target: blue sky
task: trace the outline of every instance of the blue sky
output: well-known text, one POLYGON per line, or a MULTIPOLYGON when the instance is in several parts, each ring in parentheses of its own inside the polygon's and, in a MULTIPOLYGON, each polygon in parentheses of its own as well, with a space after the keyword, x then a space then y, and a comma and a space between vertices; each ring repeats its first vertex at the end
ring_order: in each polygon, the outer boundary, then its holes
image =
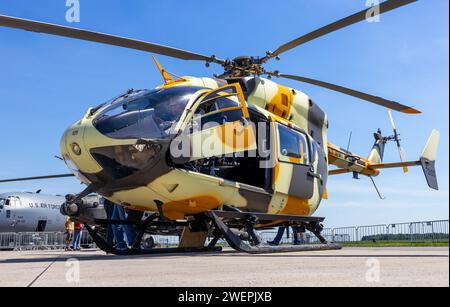
MULTIPOLYGON (((441 131, 442 139, 437 166, 441 188, 439 192, 429 191, 420 169, 412 169, 407 176, 400 170, 386 170, 376 181, 387 200, 379 200, 367 177, 357 181, 346 175, 331 178, 329 184, 329 200, 324 202, 316 215, 327 216, 327 226, 340 226, 436 219, 449 219, 449 167, 448 163, 449 101, 449 4, 448 0, 421 1, 382 16, 380 23, 361 23, 309 43, 283 55, 281 61, 270 64, 267 68, 314 78, 347 86, 415 106, 424 112, 419 117, 394 113, 409 159, 417 159, 431 130, 435 128, 441 131)), ((149 54, 120 48, 15 30, 0 28, 0 72, 1 122, 0 178, 27 176, 67 172, 65 165, 52 156, 59 154, 59 141, 64 129, 81 117, 90 106, 94 106, 130 88, 151 88, 162 83, 149 54)), ((214 54, 226 58, 245 54, 261 55, 296 37, 365 8, 365 0, 288 0, 276 5, 266 0, 191 1, 105 0, 81 0, 81 23, 67 24, 65 0, 0 0, 0 14, 9 15, 78 27, 160 43, 209 55, 214 54)), ((327 111, 330 122, 330 142, 346 146, 349 133, 353 131, 352 151, 367 155, 373 142, 372 134, 378 127, 389 133, 390 125, 386 110, 359 100, 312 86, 289 81, 280 82, 299 89, 308 94, 327 111)), ((83 187, 73 179, 0 185, 0 191, 43 189, 47 193, 76 193, 83 187)), ((169 70, 180 75, 209 76, 220 71, 219 67, 206 68, 203 64, 158 56, 159 61, 169 70)), ((398 156, 393 143, 386 150, 386 161, 398 161, 398 156)))

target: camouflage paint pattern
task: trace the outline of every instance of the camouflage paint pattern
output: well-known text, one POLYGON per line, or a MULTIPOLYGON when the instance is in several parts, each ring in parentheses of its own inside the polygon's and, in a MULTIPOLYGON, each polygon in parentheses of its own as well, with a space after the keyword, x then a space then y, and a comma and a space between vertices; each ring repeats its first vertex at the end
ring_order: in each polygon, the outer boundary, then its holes
MULTIPOLYGON (((196 172, 169 166, 165 158, 169 146, 164 147, 161 153, 155 155, 155 163, 128 178, 112 179, 90 153, 92 149, 118 145, 133 146, 137 143, 136 139, 120 140, 108 138, 95 129, 89 110, 85 116, 66 131, 61 142, 61 151, 63 156, 83 183, 96 185, 98 192, 112 201, 139 211, 156 211, 158 202, 163 204, 164 215, 172 219, 179 219, 226 205, 233 206, 242 210, 275 214, 312 215, 317 209, 325 196, 329 163, 337 166, 340 172, 356 172, 371 176, 377 175, 379 171, 370 168, 371 162, 367 159, 361 158, 351 162, 346 151, 328 142, 327 136, 328 122, 326 114, 306 95, 298 90, 282 86, 270 80, 258 77, 247 77, 240 80, 247 86, 244 93, 238 83, 233 84, 239 94, 242 105, 241 110, 244 117, 248 117, 247 105, 273 125, 271 139, 275 164, 272 170, 272 190, 268 191, 255 187, 196 172), (279 137, 277 133, 277 125, 283 125, 306 136, 310 147, 310 164, 304 164, 300 161, 281 161, 279 155, 279 137), (73 148, 76 143, 81 149, 81 153, 75 154, 73 148)), ((211 128, 210 134, 213 143, 222 145, 220 151, 212 152, 210 156, 218 156, 229 153, 256 149, 255 132, 250 125, 246 127, 240 122, 231 122, 211 128), (242 145, 236 144, 235 140, 227 138, 226 130, 236 131, 243 128, 247 141, 242 145)), ((178 86, 197 86, 204 87, 191 100, 175 129, 183 130, 192 117, 192 112, 206 94, 210 91, 229 86, 227 80, 208 78, 183 77, 174 81, 160 68, 166 83, 157 88, 166 88, 178 86)))

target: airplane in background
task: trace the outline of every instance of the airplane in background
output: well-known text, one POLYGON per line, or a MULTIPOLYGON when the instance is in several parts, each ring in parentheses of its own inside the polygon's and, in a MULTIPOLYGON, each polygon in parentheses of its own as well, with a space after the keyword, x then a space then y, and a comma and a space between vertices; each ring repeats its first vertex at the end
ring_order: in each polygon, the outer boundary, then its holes
MULTIPOLYGON (((65 226, 66 216, 62 215, 60 211, 60 207, 66 200, 64 196, 58 195, 51 195, 41 194, 40 190, 34 193, 30 192, 13 192, 0 194, 0 233, 11 232, 59 232, 65 230, 65 226)), ((99 200, 97 195, 92 195, 88 197, 98 206, 99 200)))

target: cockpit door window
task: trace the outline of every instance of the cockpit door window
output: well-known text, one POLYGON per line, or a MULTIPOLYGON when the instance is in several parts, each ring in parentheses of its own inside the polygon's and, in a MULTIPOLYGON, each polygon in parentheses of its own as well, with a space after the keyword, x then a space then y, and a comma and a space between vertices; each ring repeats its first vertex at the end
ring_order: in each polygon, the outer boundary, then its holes
POLYGON ((278 124, 278 128, 279 142, 280 145, 279 150, 279 160, 283 162, 287 162, 291 163, 309 165, 310 163, 310 156, 309 143, 306 135, 282 125, 278 124))
POLYGON ((240 85, 238 83, 224 86, 206 93, 196 102, 191 110, 191 115, 186 119, 183 137, 188 137, 190 144, 190 161, 197 160, 202 158, 219 157, 236 153, 257 150, 256 133, 254 125, 251 124, 248 108, 240 85))
POLYGON ((277 123, 278 139, 278 158, 280 167, 291 172, 290 183, 287 187, 284 183, 285 181, 279 180, 275 185, 275 190, 293 197, 304 200, 307 200, 312 198, 314 194, 314 182, 315 178, 311 175, 311 164, 310 143, 307 135, 284 125, 277 123))
MULTIPOLYGON (((249 118, 249 114, 246 102, 242 91, 239 84, 231 84, 212 91, 205 94, 198 103, 195 109, 194 118, 202 118, 202 123, 208 123, 219 117, 214 117, 215 114, 223 113, 222 115, 233 113, 240 116, 242 118, 249 118), (232 112, 237 111, 239 112, 232 112)), ((231 116, 228 120, 228 122, 234 121, 235 117, 231 116)), ((217 121, 218 124, 222 124, 222 121, 217 121)))

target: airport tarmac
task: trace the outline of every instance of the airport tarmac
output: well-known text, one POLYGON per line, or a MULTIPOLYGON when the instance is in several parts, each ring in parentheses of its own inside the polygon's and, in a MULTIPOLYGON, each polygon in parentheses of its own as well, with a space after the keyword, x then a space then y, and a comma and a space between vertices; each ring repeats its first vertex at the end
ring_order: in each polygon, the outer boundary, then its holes
POLYGON ((443 286, 449 287, 449 248, 346 248, 339 251, 326 251, 257 255, 251 255, 230 251, 220 253, 202 254, 155 255, 147 256, 119 257, 92 250, 77 252, 45 251, 10 252, 0 252, 0 286, 134 286, 189 286, 194 287, 209 286, 241 287, 266 286, 443 286))

